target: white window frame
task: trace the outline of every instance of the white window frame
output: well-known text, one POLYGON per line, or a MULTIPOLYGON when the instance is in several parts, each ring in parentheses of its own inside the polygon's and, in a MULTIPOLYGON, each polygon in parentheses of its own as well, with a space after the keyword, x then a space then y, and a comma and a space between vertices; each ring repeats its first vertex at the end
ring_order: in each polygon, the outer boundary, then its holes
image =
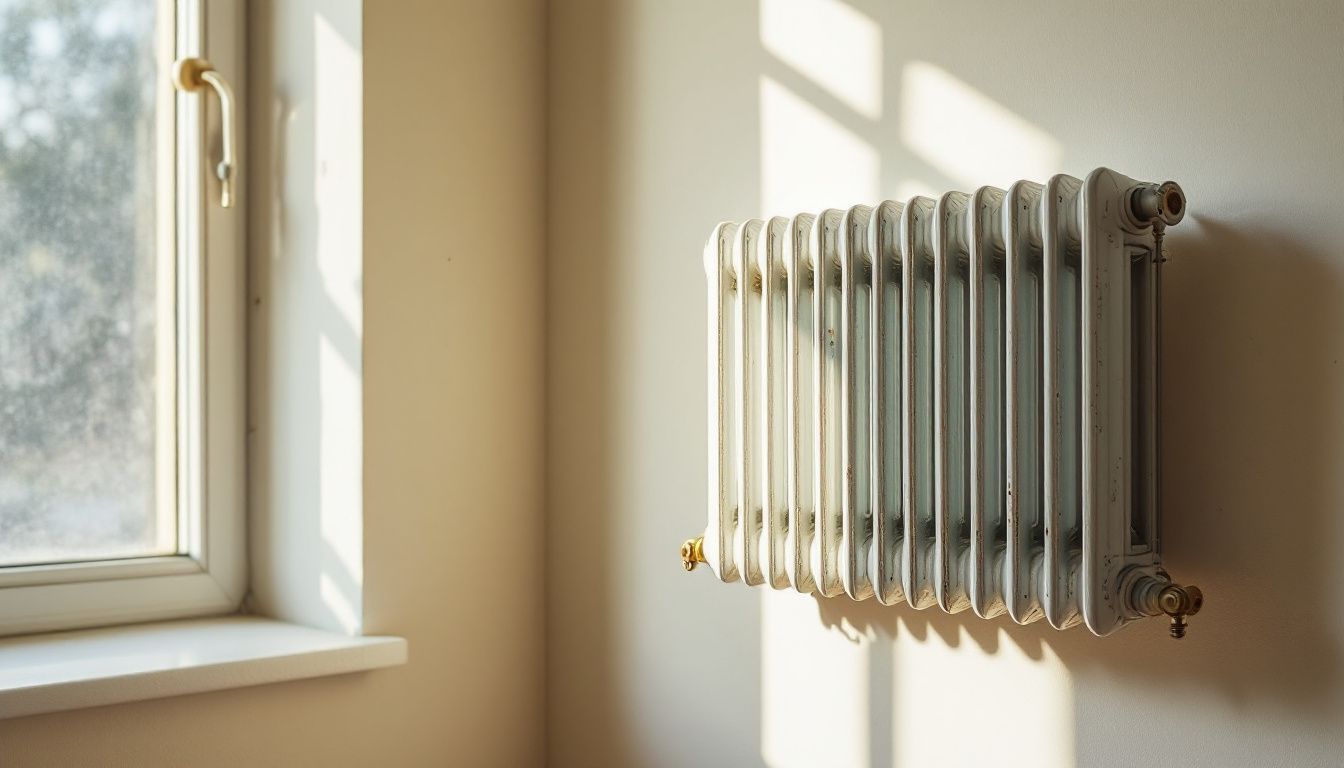
MULTIPOLYGON (((175 359, 174 398, 159 398, 175 404, 176 414, 160 412, 160 423, 176 425, 176 452, 164 451, 159 460, 176 463, 176 471, 161 472, 169 481, 159 488, 177 501, 166 514, 177 514, 177 555, 0 568, 0 635, 16 634, 236 612, 247 590, 246 536, 245 389, 246 375, 245 258, 246 162, 240 162, 235 193, 240 198, 231 209, 219 208, 219 183, 208 170, 217 162, 220 130, 218 103, 203 93, 174 93, 164 67, 158 109, 176 115, 172 127, 160 130, 159 189, 178 191, 160 195, 160 251, 175 262, 175 287, 160 280, 160 294, 172 302, 176 333, 160 351, 161 368, 175 359)), ((239 106, 246 104, 243 3, 196 0, 159 0, 160 19, 175 19, 160 26, 160 47, 174 57, 206 56, 232 84, 239 106)), ((238 141, 238 158, 245 158, 243 142, 238 141)))

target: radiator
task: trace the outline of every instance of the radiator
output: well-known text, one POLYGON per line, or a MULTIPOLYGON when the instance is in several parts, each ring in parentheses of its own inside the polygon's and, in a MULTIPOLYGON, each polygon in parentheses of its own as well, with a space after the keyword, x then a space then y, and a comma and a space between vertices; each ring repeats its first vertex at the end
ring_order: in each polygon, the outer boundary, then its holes
POLYGON ((812 593, 992 618, 1004 614, 1021 625, 1043 619, 1059 630, 1081 624, 1101 637, 1142 616, 1167 615, 1176 638, 1203 603, 1199 589, 1174 583, 1162 568, 1159 532, 1159 290, 1163 232, 1185 215, 1185 197, 1176 183, 1143 183, 1101 167, 1082 180, 1069 176, 948 194, 716 226, 704 251, 708 290, 709 488, 707 528, 681 547, 686 569, 705 563, 719 579, 812 593))

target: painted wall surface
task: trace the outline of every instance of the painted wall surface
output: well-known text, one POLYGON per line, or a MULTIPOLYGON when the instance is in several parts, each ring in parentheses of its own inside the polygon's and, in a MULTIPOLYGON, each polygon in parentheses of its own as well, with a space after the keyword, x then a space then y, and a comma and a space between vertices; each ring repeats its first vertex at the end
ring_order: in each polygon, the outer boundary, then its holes
POLYGON ((411 659, 407 666, 367 673, 0 721, 0 766, 292 766, 421 765, 524 766, 543 762, 541 548, 543 359, 541 282, 543 241, 544 24, 540 0, 363 3, 353 0, 251 4, 253 163, 249 168, 254 270, 270 278, 309 277, 289 300, 308 302, 302 316, 313 321, 276 340, 276 364, 294 364, 290 404, 329 431, 272 436, 267 443, 288 460, 261 498, 272 506, 289 499, 288 524, 261 544, 276 547, 307 524, 338 535, 360 490, 359 463, 346 467, 345 439, 357 438, 363 403, 363 552, 305 550, 290 571, 313 574, 309 591, 273 591, 262 599, 281 611, 314 596, 325 601, 306 620, 345 629, 361 569, 364 631, 408 637, 411 659), (360 59, 363 77, 362 236, 358 158, 343 154, 359 136, 360 59))
POLYGON ((1344 169, 1344 5, 1316 2, 894 2, 890 0, 567 0, 550 8, 548 382, 548 751, 555 766, 1132 766, 1338 766, 1344 754, 1344 472, 1344 222, 1337 190, 1344 169), (1164 547, 1174 574, 1202 586, 1209 600, 1183 642, 1171 641, 1159 620, 1132 626, 1114 638, 766 592, 681 572, 676 547, 704 526, 706 460, 703 242, 715 222, 1070 173, 1081 175, 1101 164, 1138 178, 1181 182, 1193 214, 1171 234, 1165 285, 1164 547))
POLYGON ((262 614, 343 633, 357 633, 362 625, 363 545, 363 425, 364 269, 363 232, 363 46, 360 2, 317 1, 288 4, 279 10, 258 7, 251 28, 249 70, 256 75, 256 88, 248 94, 254 188, 267 190, 250 198, 249 288, 248 509, 251 606, 262 614))

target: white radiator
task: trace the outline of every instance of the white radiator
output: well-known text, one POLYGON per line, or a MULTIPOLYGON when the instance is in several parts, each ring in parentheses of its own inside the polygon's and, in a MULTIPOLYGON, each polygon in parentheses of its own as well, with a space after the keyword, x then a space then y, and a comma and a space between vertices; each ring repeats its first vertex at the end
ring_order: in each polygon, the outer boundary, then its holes
POLYGON ((857 599, 1010 618, 1023 625, 1043 618, 1059 630, 1081 624, 1104 636, 1134 618, 1167 613, 1177 638, 1203 600, 1197 588, 1175 585, 1161 568, 1158 532, 1158 378, 1159 278, 1163 229, 1183 217, 1186 199, 1176 183, 1144 184, 1102 167, 1081 180, 1068 176, 927 198, 717 226, 707 244, 709 385, 709 496, 707 529, 682 547, 686 568, 705 562, 721 580, 857 599))

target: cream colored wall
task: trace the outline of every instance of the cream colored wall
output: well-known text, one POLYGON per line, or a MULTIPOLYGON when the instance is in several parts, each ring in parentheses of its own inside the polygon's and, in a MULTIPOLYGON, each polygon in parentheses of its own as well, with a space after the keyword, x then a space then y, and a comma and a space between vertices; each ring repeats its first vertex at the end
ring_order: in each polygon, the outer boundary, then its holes
MULTIPOLYGON (((478 0, 450 3, 377 1, 363 6, 364 150, 363 283, 352 288, 363 293, 364 516, 363 617, 366 632, 402 634, 410 641, 410 664, 377 672, 0 721, 0 765, 198 766, 421 765, 525 766, 542 762, 542 597, 541 593, 542 341, 540 280, 543 229, 543 10, 540 0, 478 0)), ((269 230, 252 234, 274 269, 322 261, 320 238, 286 238, 285 228, 323 228, 324 207, 341 190, 324 190, 317 147, 288 144, 283 167, 251 167, 254 212, 269 230), (273 205, 284 216, 258 215, 256 206, 273 205)), ((304 33, 276 44, 280 57, 314 55, 322 42, 359 46, 359 3, 354 0, 316 0, 281 4, 252 3, 254 46, 282 27, 304 33)), ((304 135, 304 127, 267 117, 278 103, 299 124, 324 113, 319 96, 282 72, 269 73, 288 90, 263 83, 254 71, 254 121, 259 159, 267 143, 304 135)))
POLYGON ((1344 224, 1337 191, 1344 165, 1344 6, 1319 2, 1010 3, 783 0, 568 0, 551 6, 548 345, 548 724, 550 757, 555 766, 1144 765, 1338 765, 1344 750, 1344 526, 1344 372, 1344 224), (1180 644, 1152 621, 1106 639, 997 622, 764 594, 679 570, 676 545, 702 527, 706 481, 702 243, 714 222, 1011 179, 1019 173, 1083 172, 1104 164, 1138 177, 1182 182, 1193 214, 1171 234, 1166 286, 1165 459, 1166 552, 1175 574, 1204 586, 1209 602, 1180 644), (983 135, 966 140, 936 121, 948 112, 973 116, 983 135), (799 32, 773 12, 818 12, 799 32), (816 167, 823 152, 841 167, 816 167))

